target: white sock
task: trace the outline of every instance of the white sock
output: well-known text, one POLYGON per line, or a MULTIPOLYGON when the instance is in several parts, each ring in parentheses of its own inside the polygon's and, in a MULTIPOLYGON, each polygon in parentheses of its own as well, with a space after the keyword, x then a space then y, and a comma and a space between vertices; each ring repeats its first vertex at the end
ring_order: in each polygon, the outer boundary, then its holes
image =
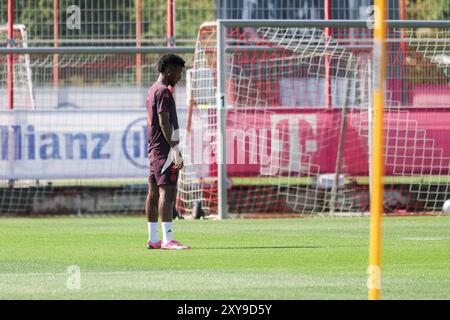
POLYGON ((172 240, 173 240, 173 223, 171 222, 162 222, 161 225, 162 225, 163 237, 163 243, 167 243, 172 240))
POLYGON ((149 240, 153 243, 155 243, 159 241, 158 230, 158 223, 148 222, 149 240))

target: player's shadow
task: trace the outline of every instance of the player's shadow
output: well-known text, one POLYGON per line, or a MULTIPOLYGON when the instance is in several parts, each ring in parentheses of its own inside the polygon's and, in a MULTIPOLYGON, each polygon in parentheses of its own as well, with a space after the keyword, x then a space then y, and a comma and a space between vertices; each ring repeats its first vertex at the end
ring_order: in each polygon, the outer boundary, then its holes
POLYGON ((313 249, 336 248, 341 248, 346 247, 350 248, 363 247, 365 246, 363 245, 356 244, 354 245, 328 246, 309 245, 287 246, 239 246, 217 247, 196 247, 197 249, 208 250, 247 250, 270 249, 313 249))
POLYGON ((200 247, 197 249, 212 250, 247 250, 268 249, 315 249, 326 248, 323 246, 306 246, 302 245, 304 246, 240 246, 220 247, 206 247, 200 248, 200 247))

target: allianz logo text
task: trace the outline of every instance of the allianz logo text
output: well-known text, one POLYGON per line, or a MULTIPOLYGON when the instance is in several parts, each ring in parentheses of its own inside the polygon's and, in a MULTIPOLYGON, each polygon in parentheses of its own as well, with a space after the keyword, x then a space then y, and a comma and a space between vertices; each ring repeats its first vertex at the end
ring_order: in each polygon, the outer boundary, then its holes
POLYGON ((123 130, 114 126, 109 130, 101 130, 89 129, 71 131, 66 128, 54 130, 48 129, 32 124, 24 124, 0 125, 0 161, 67 160, 118 160, 125 158, 134 166, 141 168, 148 168, 147 143, 147 128, 145 117, 133 121, 123 130))
POLYGON ((65 133, 51 131, 37 132, 35 125, 12 125, 10 126, 0 125, 0 160, 33 160, 38 159, 42 160, 73 159, 81 160, 88 159, 109 159, 112 155, 104 150, 110 138, 109 132, 93 132, 89 133, 79 132, 63 132, 65 133))

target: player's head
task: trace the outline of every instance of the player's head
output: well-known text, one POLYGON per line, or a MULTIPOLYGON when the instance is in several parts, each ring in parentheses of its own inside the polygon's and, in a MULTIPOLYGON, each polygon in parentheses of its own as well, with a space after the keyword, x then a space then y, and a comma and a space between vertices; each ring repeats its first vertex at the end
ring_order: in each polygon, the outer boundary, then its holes
POLYGON ((185 66, 185 62, 182 58, 177 55, 173 54, 164 54, 160 59, 158 63, 158 70, 164 78, 171 86, 175 86, 177 82, 181 79, 181 75, 183 67, 185 66))

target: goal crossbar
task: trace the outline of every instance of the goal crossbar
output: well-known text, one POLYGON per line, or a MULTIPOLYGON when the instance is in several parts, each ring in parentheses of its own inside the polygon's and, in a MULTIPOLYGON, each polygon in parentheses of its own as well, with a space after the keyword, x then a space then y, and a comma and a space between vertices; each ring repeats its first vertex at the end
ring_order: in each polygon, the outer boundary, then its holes
MULTIPOLYGON (((292 28, 296 27, 299 28, 305 27, 310 28, 325 28, 329 27, 348 28, 367 28, 369 23, 365 20, 267 20, 265 19, 257 20, 220 19, 217 22, 217 26, 232 27, 269 27, 292 28)), ((411 20, 387 20, 386 23, 389 28, 450 28, 450 21, 444 20, 425 21, 411 20)))

